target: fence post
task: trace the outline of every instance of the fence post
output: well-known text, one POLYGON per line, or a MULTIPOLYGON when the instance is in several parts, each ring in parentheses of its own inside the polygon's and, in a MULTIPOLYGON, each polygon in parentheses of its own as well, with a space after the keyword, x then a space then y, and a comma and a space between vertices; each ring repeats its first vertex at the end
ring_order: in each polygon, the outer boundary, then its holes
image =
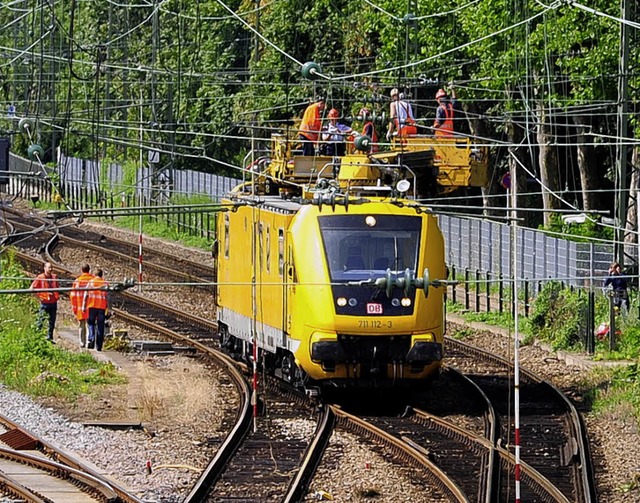
POLYGON ((525 278, 524 283, 524 311, 525 317, 529 317, 529 282, 528 278, 525 278))
POLYGON ((587 315, 587 322, 586 345, 585 343, 587 353, 591 355, 594 353, 595 349, 594 330, 595 332, 595 292, 591 290, 588 294, 587 315))
POLYGON ((455 283, 456 274, 455 273, 455 268, 454 264, 451 268, 451 279, 455 282, 452 286, 452 301, 455 305, 456 301, 456 294, 457 286, 455 283))
POLYGON ((504 308, 504 304, 503 306, 504 298, 504 279, 502 274, 499 274, 499 311, 502 315, 504 308))
POLYGON ((609 350, 614 352, 616 343, 616 315, 614 303, 614 292, 610 290, 609 295, 609 306, 610 308, 609 313, 610 317, 609 332, 609 350))
POLYGON ((488 270, 486 273, 486 311, 489 312, 491 311, 491 301, 490 297, 491 293, 491 274, 488 270))
POLYGON ((465 309, 468 310, 470 309, 470 297, 469 286, 470 272, 468 268, 465 268, 465 309))
POLYGON ((480 270, 476 268, 475 273, 475 310, 476 312, 480 312, 480 270))

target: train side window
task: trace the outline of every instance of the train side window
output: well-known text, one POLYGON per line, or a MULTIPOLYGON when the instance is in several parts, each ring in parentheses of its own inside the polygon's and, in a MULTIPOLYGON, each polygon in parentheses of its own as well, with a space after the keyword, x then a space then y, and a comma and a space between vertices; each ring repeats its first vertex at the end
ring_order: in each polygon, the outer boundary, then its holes
POLYGON ((230 228, 229 215, 225 213, 224 218, 224 255, 225 259, 229 259, 230 241, 230 234, 229 230, 230 228))
POLYGON ((265 246, 266 250, 266 272, 270 274, 270 255, 271 257, 270 248, 270 227, 267 226, 266 231, 266 238, 265 236, 266 242, 265 246))
POLYGON ((281 277, 284 275, 284 229, 278 229, 278 272, 281 277))

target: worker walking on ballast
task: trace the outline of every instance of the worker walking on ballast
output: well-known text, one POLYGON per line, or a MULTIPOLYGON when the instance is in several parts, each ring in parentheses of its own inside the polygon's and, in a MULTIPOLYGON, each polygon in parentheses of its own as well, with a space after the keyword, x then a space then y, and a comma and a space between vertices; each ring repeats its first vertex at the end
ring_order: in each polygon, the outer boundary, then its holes
POLYGON ((95 346, 96 351, 102 351, 102 347, 104 341, 106 313, 108 308, 108 295, 107 288, 110 284, 103 279, 103 273, 102 269, 97 269, 96 275, 87 285, 88 290, 85 293, 83 301, 83 311, 85 308, 88 312, 87 324, 88 322, 88 348, 92 349, 95 346))

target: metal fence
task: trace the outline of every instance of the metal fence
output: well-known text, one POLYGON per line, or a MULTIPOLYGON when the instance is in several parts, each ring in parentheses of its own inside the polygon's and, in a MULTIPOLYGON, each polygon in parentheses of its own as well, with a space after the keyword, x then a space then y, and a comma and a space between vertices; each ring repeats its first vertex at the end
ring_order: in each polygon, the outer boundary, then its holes
MULTIPOLYGON (((124 187, 124 174, 121 166, 60 155, 59 162, 60 185, 76 208, 102 204, 106 206, 120 203, 129 205, 133 203, 121 195, 132 190, 141 204, 163 204, 176 195, 192 196, 204 194, 216 202, 242 180, 188 170, 164 170, 157 174, 147 167, 137 169, 134 187, 124 187)), ((611 244, 588 242, 577 242, 551 236, 544 232, 520 227, 517 231, 517 278, 535 283, 555 279, 576 287, 587 287, 593 283, 600 286, 615 252, 611 244)), ((483 272, 494 277, 513 278, 510 227, 501 223, 442 215, 438 218, 445 238, 448 265, 461 273, 466 270, 483 272)), ((9 193, 29 198, 34 190, 40 199, 51 200, 51 193, 37 164, 11 154, 9 168, 14 173, 33 173, 33 177, 10 176, 9 193)), ((200 235, 210 235, 208 229, 200 235)))
MULTIPOLYGON (((601 286, 601 278, 607 274, 609 264, 613 261, 614 253, 613 245, 608 243, 577 242, 551 236, 542 231, 517 227, 516 232, 517 259, 516 276, 520 279, 525 279, 542 282, 554 279, 573 286, 586 287, 594 283, 601 286)), ((494 276, 513 277, 511 227, 505 224, 481 220, 446 216, 440 216, 439 220, 445 239, 445 248, 447 252, 447 263, 460 271, 467 269, 491 272, 494 276)))

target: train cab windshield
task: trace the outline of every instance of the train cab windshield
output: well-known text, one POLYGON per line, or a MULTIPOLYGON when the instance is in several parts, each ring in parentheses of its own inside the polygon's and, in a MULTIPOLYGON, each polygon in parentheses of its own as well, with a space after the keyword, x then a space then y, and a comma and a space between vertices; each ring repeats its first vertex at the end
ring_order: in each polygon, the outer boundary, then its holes
POLYGON ((388 269, 401 278, 407 268, 416 273, 420 243, 421 219, 417 216, 371 215, 361 215, 335 215, 318 217, 327 262, 332 282, 345 282, 374 280, 385 275, 388 269))

